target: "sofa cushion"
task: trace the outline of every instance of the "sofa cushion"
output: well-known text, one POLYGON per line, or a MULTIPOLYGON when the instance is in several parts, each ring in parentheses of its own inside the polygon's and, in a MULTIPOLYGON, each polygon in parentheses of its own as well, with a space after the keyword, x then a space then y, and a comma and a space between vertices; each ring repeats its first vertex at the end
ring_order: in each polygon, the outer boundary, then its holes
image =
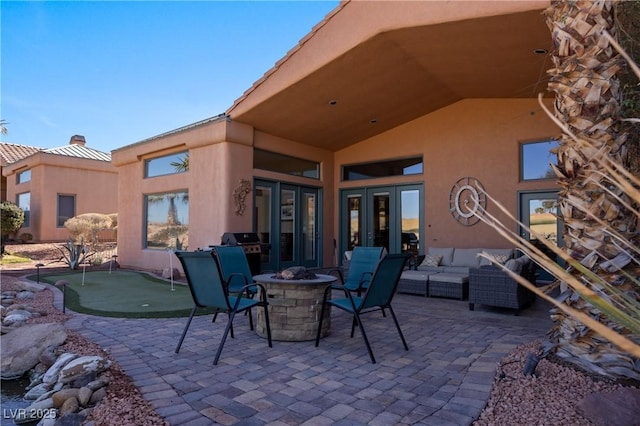
POLYGON ((478 267, 480 260, 478 255, 483 249, 477 248, 456 248, 454 251, 451 266, 478 267))
POLYGON ((413 280, 422 281, 426 282, 431 275, 437 274, 437 272, 418 271, 414 270, 406 270, 408 271, 404 271, 401 275, 401 279, 413 280))
POLYGON ((442 272, 449 273, 463 274, 468 275, 469 273, 470 268, 469 267, 461 266, 450 266, 446 267, 442 267, 442 272))
POLYGON ((434 267, 422 266, 418 266, 417 269, 417 271, 429 272, 433 273, 442 272, 446 269, 442 266, 434 267))
POLYGON ((445 266, 450 266, 453 260, 454 248, 444 248, 428 247, 428 254, 434 256, 442 255, 441 262, 440 260, 440 265, 445 266))
MULTIPOLYGON (((505 264, 507 260, 511 259, 513 256, 513 249, 483 249, 483 253, 493 257, 501 264, 505 264)), ((484 257, 480 256, 480 266, 490 265, 493 262, 484 257)))
POLYGON ((444 272, 442 273, 436 274, 429 277, 430 281, 440 282, 453 283, 461 284, 468 283, 469 279, 469 276, 465 274, 453 273, 448 273, 444 272))
POLYGON ((425 255, 424 259, 420 265, 419 266, 435 267, 439 266, 443 256, 441 255, 425 255))

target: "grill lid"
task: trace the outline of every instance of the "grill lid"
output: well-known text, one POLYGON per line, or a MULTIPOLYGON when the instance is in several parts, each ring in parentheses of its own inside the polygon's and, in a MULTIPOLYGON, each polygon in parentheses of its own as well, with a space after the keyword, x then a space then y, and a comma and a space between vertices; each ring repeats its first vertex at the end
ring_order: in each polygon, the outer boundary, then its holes
POLYGON ((239 245, 256 244, 260 244, 260 240, 257 234, 252 232, 242 233, 234 233, 228 232, 223 234, 222 239, 222 245, 239 245))

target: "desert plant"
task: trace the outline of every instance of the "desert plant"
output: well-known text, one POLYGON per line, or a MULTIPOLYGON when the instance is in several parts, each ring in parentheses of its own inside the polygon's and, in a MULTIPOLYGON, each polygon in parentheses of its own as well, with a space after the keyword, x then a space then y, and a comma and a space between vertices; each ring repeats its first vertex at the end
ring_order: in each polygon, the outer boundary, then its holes
POLYGON ((7 201, 0 202, 0 236, 1 242, 0 254, 4 254, 5 240, 9 235, 18 231, 24 223, 25 217, 24 211, 14 203, 7 201))
POLYGON ((63 254, 61 260, 67 264, 71 270, 77 269, 80 265, 91 257, 95 253, 90 253, 87 246, 84 243, 82 238, 79 244, 70 239, 60 246, 57 246, 58 250, 63 254))
MULTIPOLYGON (((561 188, 558 195, 559 207, 565 226, 563 234, 565 247, 559 250, 570 268, 555 271, 568 289, 563 305, 553 315, 555 324, 550 333, 553 353, 596 374, 640 378, 640 363, 628 355, 638 356, 637 333, 639 286, 636 278, 640 272, 637 253, 629 248, 637 246, 637 207, 640 200, 624 190, 638 187, 628 170, 629 162, 626 133, 620 131, 622 92, 618 75, 623 68, 625 53, 610 34, 616 35, 616 9, 620 4, 615 1, 553 2, 545 13, 555 47, 551 56, 554 67, 548 71, 550 78, 548 89, 555 93, 554 113, 549 116, 564 130, 556 152, 558 160, 554 170, 561 188)), ((627 59, 629 67, 636 67, 632 60, 627 59)))

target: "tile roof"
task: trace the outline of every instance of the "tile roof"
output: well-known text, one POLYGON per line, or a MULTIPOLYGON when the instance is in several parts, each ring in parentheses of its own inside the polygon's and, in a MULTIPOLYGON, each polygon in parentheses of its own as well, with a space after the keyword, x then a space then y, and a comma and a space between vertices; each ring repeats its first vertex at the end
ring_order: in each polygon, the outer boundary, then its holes
POLYGON ((15 162, 32 155, 36 153, 44 150, 44 148, 41 148, 29 146, 2 142, 0 145, 0 155, 3 165, 7 165, 15 162))

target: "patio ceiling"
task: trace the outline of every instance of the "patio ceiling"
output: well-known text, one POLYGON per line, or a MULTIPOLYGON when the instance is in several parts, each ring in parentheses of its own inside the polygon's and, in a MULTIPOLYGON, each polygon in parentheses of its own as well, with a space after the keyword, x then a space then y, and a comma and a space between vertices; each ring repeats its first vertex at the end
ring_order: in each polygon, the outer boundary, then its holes
POLYGON ((276 93, 237 115, 230 113, 233 120, 251 124, 256 129, 276 136, 335 151, 381 133, 466 98, 536 98, 540 92, 546 93, 547 70, 553 66, 547 54, 533 53, 538 49, 552 50, 550 34, 540 10, 517 13, 381 32, 276 93))

